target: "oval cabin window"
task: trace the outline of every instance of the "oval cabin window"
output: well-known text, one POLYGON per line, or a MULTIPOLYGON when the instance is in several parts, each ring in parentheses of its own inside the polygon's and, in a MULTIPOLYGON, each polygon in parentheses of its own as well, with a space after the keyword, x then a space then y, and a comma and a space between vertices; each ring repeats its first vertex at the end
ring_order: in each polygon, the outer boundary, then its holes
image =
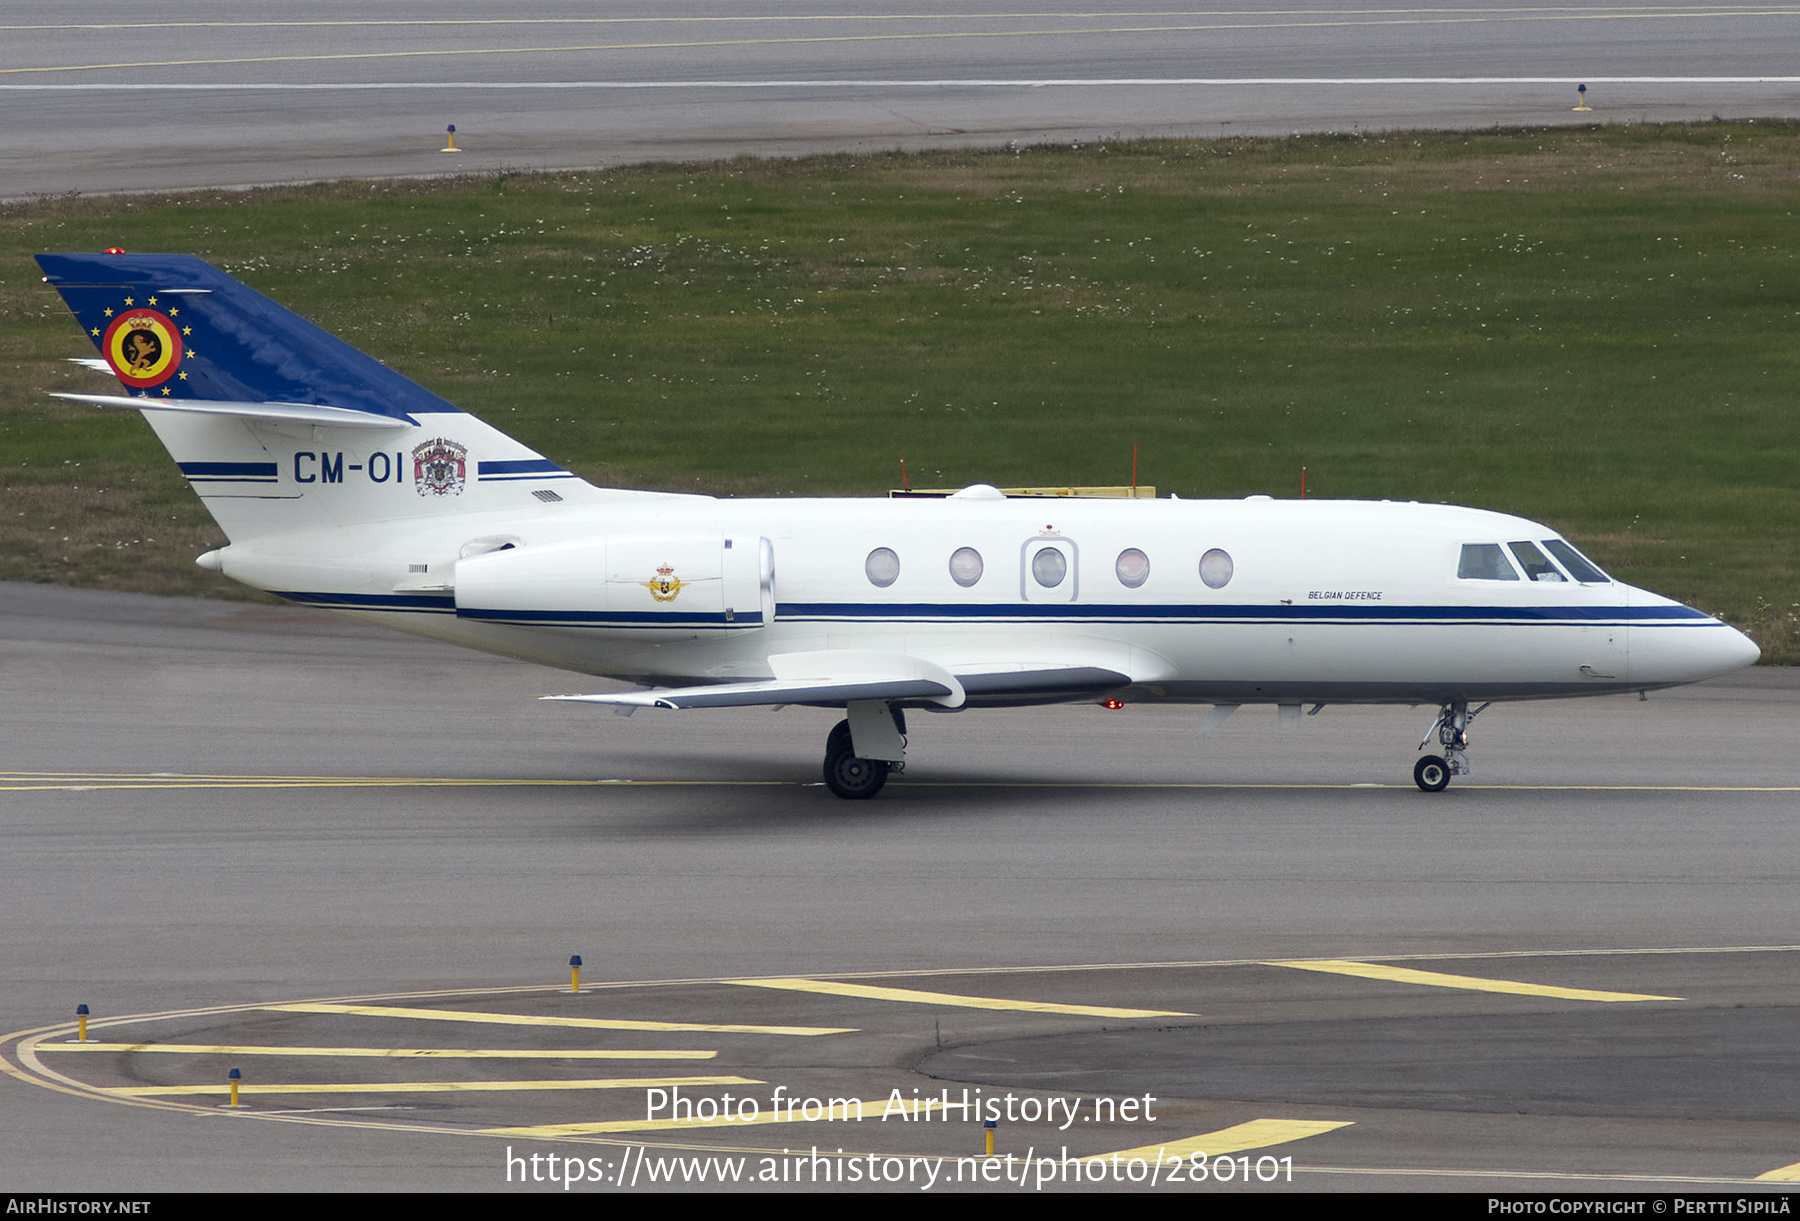
POLYGON ((1127 549, 1120 554, 1115 565, 1115 572, 1120 583, 1129 588, 1139 588, 1146 582, 1150 569, 1150 563, 1145 553, 1137 549, 1127 549))
POLYGON ((884 547, 873 550, 869 555, 865 564, 865 572, 871 583, 878 587, 885 588, 894 584, 900 572, 900 561, 895 551, 884 547))
POLYGON ((962 587, 972 587, 980 580, 984 570, 984 563, 979 553, 974 548, 965 547, 957 549, 950 558, 949 565, 950 574, 955 582, 962 587))
POLYGON ((1228 553, 1221 549, 1214 548, 1207 551, 1200 560, 1199 573, 1204 583, 1212 589, 1221 589, 1230 582, 1234 572, 1234 563, 1228 553))

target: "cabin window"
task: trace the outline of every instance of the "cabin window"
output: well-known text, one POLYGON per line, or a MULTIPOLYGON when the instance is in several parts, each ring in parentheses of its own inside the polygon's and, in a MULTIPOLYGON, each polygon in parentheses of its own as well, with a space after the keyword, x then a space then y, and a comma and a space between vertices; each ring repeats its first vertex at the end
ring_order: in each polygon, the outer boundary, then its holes
POLYGON ((1466 544, 1462 546, 1457 575, 1459 579, 1498 580, 1516 581, 1520 578, 1506 558, 1499 544, 1466 544))
POLYGON ((1128 549, 1120 553, 1115 565, 1115 572, 1120 583, 1129 588, 1140 588, 1147 580, 1150 569, 1150 563, 1145 553, 1137 549, 1128 549))
POLYGON ((865 572, 871 583, 878 587, 885 588, 894 584, 898 577, 900 569, 899 556, 891 549, 883 547, 872 551, 867 558, 865 565, 865 572))
POLYGON ((1566 579, 1560 571, 1531 542, 1515 542, 1510 544, 1510 548, 1525 573, 1526 579, 1539 582, 1554 583, 1563 583, 1566 579))
POLYGON ((983 576, 984 563, 978 551, 967 546, 956 550, 949 559, 949 572, 955 582, 965 588, 974 586, 983 576))
POLYGON ((1610 583, 1610 579, 1580 552, 1561 539, 1543 540, 1543 545, 1550 553, 1576 581, 1583 583, 1610 583))
POLYGON ((1030 567, 1032 575, 1038 584, 1046 588, 1054 588, 1060 585, 1067 575, 1067 560, 1062 551, 1053 547, 1044 547, 1036 552, 1031 561, 1030 567))
POLYGON ((1220 589, 1229 583, 1234 573, 1234 563, 1229 554, 1221 549, 1214 548, 1207 551, 1201 558, 1199 565, 1199 573, 1202 580, 1209 588, 1220 589))

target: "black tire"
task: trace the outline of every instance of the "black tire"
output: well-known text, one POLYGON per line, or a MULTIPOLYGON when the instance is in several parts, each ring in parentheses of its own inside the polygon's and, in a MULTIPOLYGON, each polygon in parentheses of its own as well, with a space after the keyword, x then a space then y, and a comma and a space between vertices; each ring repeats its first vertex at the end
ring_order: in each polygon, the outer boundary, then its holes
POLYGON ((1446 759, 1436 756, 1424 756, 1417 761, 1413 774, 1415 782, 1422 791, 1435 793, 1446 790, 1451 778, 1451 769, 1446 759))
POLYGON ((847 719, 837 723, 828 735, 826 746, 826 753, 827 759, 839 751, 850 749, 852 744, 851 732, 849 723, 847 719))
POLYGON ((823 771, 824 781, 829 790, 840 799, 862 800, 874 797, 884 786, 889 774, 889 765, 886 761, 857 758, 846 742, 838 749, 826 755, 823 771))

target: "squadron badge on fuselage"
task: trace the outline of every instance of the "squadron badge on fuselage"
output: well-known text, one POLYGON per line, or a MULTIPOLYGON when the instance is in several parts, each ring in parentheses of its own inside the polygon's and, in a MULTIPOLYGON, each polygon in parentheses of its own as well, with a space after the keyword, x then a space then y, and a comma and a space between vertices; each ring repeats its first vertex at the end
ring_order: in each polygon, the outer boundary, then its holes
POLYGON ((665 564, 657 567, 657 574, 652 580, 642 583, 650 592, 653 598, 659 602, 671 602, 676 599, 680 591, 687 583, 676 578, 672 566, 665 564))
POLYGON ((413 449, 414 480, 419 496, 461 495, 466 479, 466 447, 448 439, 436 438, 422 443, 413 449))

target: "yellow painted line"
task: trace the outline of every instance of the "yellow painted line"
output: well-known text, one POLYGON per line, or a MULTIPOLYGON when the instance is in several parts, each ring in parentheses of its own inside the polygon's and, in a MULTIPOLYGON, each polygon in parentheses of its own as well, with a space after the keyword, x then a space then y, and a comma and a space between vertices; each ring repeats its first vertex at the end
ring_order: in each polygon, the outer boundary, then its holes
MULTIPOLYGON (((651 1088, 674 1086, 703 1086, 764 1084, 760 1080, 734 1076, 696 1076, 686 1077, 514 1081, 305 1083, 259 1084, 244 1081, 240 1086, 241 1094, 367 1094, 451 1092, 522 1092, 651 1088)), ((229 1095, 230 1084, 100 1088, 101 1093, 125 1098, 215 1095, 229 1095)))
POLYGON ((862 1117, 877 1118, 884 1114, 907 1115, 910 1120, 943 1108, 942 1100, 919 1099, 894 1102, 880 1098, 862 1100, 841 1098, 816 1100, 827 1104, 827 1111, 809 1119, 800 1112, 801 1099, 783 1096, 794 1105, 777 1109, 759 1110, 755 1118, 744 1120, 655 1119, 610 1121, 486 1129, 485 1135, 543 1138, 624 1133, 699 1130, 723 1130, 776 1124, 828 1122, 827 1115, 835 1116, 835 1122, 842 1122, 849 1113, 847 1101, 860 1101, 862 1117), (829 1103, 836 1101, 839 1105, 835 1111, 829 1110, 829 1103))
POLYGON ((1270 1119, 1257 1119, 1214 1132, 1156 1145, 1143 1146, 1083 1159, 1089 1161, 1138 1158, 1152 1161, 1161 1156, 1163 1160, 1184 1159, 1195 1153, 1203 1153, 1209 1156, 1220 1155, 1284 1144, 1349 1126, 1352 1121, 1313 1121, 1270 1119))
POLYGON ((250 1046, 88 1042, 84 1043, 39 1043, 35 1050, 61 1052, 166 1053, 240 1056, 410 1058, 614 1059, 629 1060, 697 1060, 716 1058, 717 1050, 687 1049, 649 1050, 575 1049, 558 1050, 536 1049, 413 1049, 399 1048, 250 1046))
MULTIPOLYGON (((967 22, 989 20, 1114 18, 1119 19, 1250 16, 1389 16, 1401 13, 1551 14, 1560 16, 1566 9, 1552 6, 1512 6, 1485 10, 1459 6, 1433 5, 1368 9, 1216 10, 1169 9, 1115 12, 1073 12, 1065 13, 1022 11, 955 13, 917 13, 670 16, 521 18, 286 20, 44 23, 0 25, 6 31, 96 31, 170 29, 249 29, 397 27, 416 28, 475 26, 534 26, 665 25, 917 21, 967 22)), ((1721 14, 1788 15, 1796 11, 1793 5, 1763 5, 1673 6, 1661 5, 1601 6, 1587 11, 1597 13, 1707 16, 1721 14)))
POLYGON ((1800 1182, 1800 1163, 1794 1163, 1765 1173, 1757 1176, 1751 1181, 1800 1182))
POLYGON ((530 1015, 502 1013, 323 1003, 294 1003, 260 1006, 267 1011, 296 1012, 529 1026, 642 1031, 764 1034, 806 1036, 852 1033, 855 1028, 684 1023, 530 1015))
POLYGON ((512 55, 555 55, 594 52, 914 41, 1078 37, 1286 29, 1370 28, 1549 22, 1579 22, 1784 16, 1792 14, 1785 10, 1739 9, 1727 11, 1528 12, 1521 14, 1426 17, 1416 16, 1386 16, 1347 20, 1328 14, 1312 20, 1197 21, 1178 24, 856 34, 504 47, 419 49, 392 51, 339 52, 145 61, 95 62, 0 69, 0 76, 25 74, 281 63, 300 63, 512 55))
POLYGON ((1685 999, 1680 997, 1578 989, 1423 971, 1409 968, 1343 960, 1291 960, 1270 962, 1266 964, 1371 979, 1475 991, 1603 1002, 1672 1001, 1685 999))
POLYGON ((1052 1013, 1069 1015, 1126 1018, 1195 1016, 1185 1012, 1090 1006, 1043 1002, 1000 999, 799 978, 780 979, 740 979, 722 981, 738 985, 860 998, 991 1010, 1052 1013))
MULTIPOLYGON (((649 779, 249 776, 148 774, 0 773, 0 791, 135 789, 258 789, 364 787, 432 788, 442 787, 824 787, 817 782, 782 780, 681 780, 649 779)), ((1392 789, 1406 794, 1414 790, 1412 784, 1323 783, 1141 782, 1064 781, 903 781, 906 788, 1094 790, 1333 791, 1392 789)), ((1754 793, 1800 793, 1800 785, 1735 786, 1719 785, 1469 784, 1457 786, 1458 791, 1505 792, 1754 793)))

